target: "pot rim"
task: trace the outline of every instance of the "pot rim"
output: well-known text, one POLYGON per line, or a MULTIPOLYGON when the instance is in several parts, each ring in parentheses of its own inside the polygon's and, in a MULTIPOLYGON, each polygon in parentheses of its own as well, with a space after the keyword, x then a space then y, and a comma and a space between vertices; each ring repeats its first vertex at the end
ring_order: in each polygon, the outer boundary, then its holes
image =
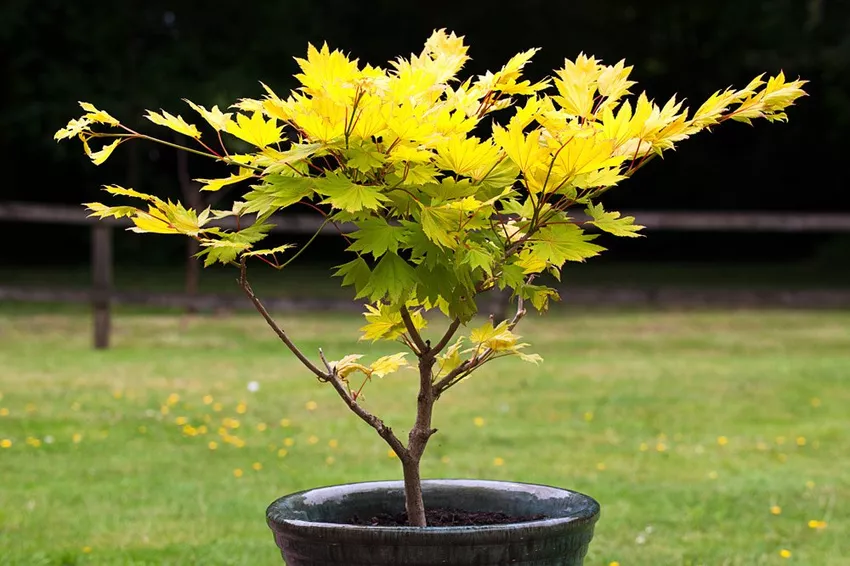
POLYGON ((325 495, 329 498, 350 487, 382 487, 403 488, 403 482, 399 480, 386 480, 346 483, 307 489, 280 497, 268 506, 266 513, 267 522, 274 527, 322 529, 330 531, 344 531, 353 534, 359 532, 405 533, 421 535, 459 533, 491 533, 522 528, 534 529, 549 528, 574 524, 593 524, 598 520, 600 513, 600 505, 594 498, 579 492, 549 485, 523 482, 461 478, 422 479, 423 487, 448 484, 458 487, 473 487, 499 489, 511 486, 523 493, 538 494, 542 491, 552 492, 552 497, 559 495, 578 498, 581 503, 574 512, 567 516, 520 522, 491 525, 430 527, 357 525, 283 518, 278 508, 289 499, 309 495, 325 495))

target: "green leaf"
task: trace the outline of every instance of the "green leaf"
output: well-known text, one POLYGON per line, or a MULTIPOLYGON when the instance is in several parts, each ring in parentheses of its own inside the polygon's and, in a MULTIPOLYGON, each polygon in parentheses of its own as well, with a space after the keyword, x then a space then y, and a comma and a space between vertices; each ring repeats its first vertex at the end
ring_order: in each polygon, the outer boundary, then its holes
POLYGON ((487 173, 485 177, 475 183, 488 191, 494 192, 493 196, 506 187, 511 187, 516 182, 520 169, 509 159, 504 159, 491 170, 487 173))
POLYGON ((530 300, 532 304, 538 311, 542 312, 548 309, 550 300, 560 300, 560 296, 556 290, 547 286, 537 285, 524 285, 522 289, 522 294, 524 298, 530 300))
POLYGON ((498 278, 497 283, 499 289, 503 289, 507 288, 512 290, 522 286, 524 282, 525 276, 523 267, 516 263, 502 265, 502 271, 498 278))
POLYGON ((272 255, 294 248, 295 246, 291 244, 284 244, 270 249, 254 250, 253 251, 242 254, 247 257, 254 256, 261 256, 272 255))
POLYGON ((589 242, 596 236, 584 234, 580 227, 570 223, 548 225, 539 230, 532 238, 533 242, 528 248, 533 256, 541 259, 552 265, 560 266, 566 261, 581 261, 599 254, 605 248, 589 242))
POLYGON ((343 154, 347 161, 347 165, 361 172, 366 173, 382 167, 386 161, 386 156, 381 152, 376 150, 375 144, 364 144, 361 146, 353 146, 343 152, 343 154))
POLYGON ((360 293, 369 282, 371 275, 371 271, 367 263, 360 256, 355 259, 342 265, 336 267, 337 271, 332 275, 343 277, 342 285, 345 286, 353 285, 358 297, 360 293))
POLYGON ((295 144, 293 143, 287 151, 275 154, 275 159, 264 171, 269 174, 278 173, 285 171, 291 171, 291 167, 295 164, 303 161, 317 153, 320 150, 324 148, 324 144, 320 143, 313 143, 295 144))
POLYGON ((474 186, 470 180, 465 178, 457 181, 450 177, 445 177, 438 183, 432 183, 422 186, 421 190, 433 198, 432 202, 437 203, 459 199, 473 195, 478 191, 478 187, 474 186))
POLYGON ((443 208, 423 207, 421 211, 421 215, 420 219, 423 231, 430 240, 440 246, 448 248, 452 248, 457 245, 457 238, 456 231, 460 223, 460 211, 443 208))
POLYGON ((387 298, 394 303, 398 303, 414 289, 417 283, 417 278, 413 267, 395 253, 389 251, 382 258, 371 274, 368 284, 359 292, 356 298, 367 297, 373 302, 377 302, 387 298))
POLYGON ((351 212, 357 212, 361 210, 376 210, 382 207, 382 203, 389 199, 379 191, 379 187, 362 185, 355 183, 340 173, 334 172, 327 172, 326 177, 313 179, 316 191, 328 197, 321 203, 329 203, 335 208, 351 212))
POLYGON ((359 222, 359 230, 350 234, 351 238, 355 240, 347 250, 364 253, 371 253, 377 259, 387 252, 396 253, 405 235, 404 227, 389 225, 384 219, 373 219, 359 222))
POLYGON ((263 183, 258 185, 252 185, 252 190, 245 195, 246 206, 242 213, 251 213, 268 214, 289 206, 312 194, 313 190, 313 180, 306 177, 295 177, 275 174, 263 177, 263 183))
POLYGON ((594 225, 600 229, 616 236, 631 237, 642 237, 638 232, 645 227, 635 224, 635 218, 632 216, 621 217, 621 213, 614 211, 606 212, 601 203, 596 205, 591 204, 586 208, 586 213, 594 219, 587 223, 594 225))
POLYGON ((471 269, 481 268, 488 276, 492 276, 492 268, 495 261, 495 258, 481 247, 477 245, 471 245, 464 254, 461 263, 469 265, 471 269))

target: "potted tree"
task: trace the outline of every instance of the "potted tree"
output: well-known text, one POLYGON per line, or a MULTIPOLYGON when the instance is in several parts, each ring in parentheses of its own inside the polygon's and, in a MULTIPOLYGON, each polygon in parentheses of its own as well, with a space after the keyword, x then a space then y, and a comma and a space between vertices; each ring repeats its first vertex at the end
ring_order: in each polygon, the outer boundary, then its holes
POLYGON ((124 187, 105 186, 107 193, 142 201, 143 206, 86 204, 96 217, 129 217, 136 232, 185 235, 199 242, 204 262, 234 265, 242 291, 283 343, 319 382, 333 388, 347 407, 387 443, 402 464, 403 482, 379 482, 322 488, 284 497, 269 506, 267 520, 289 565, 336 564, 582 564, 600 508, 589 496, 548 486, 465 480, 421 480, 420 460, 436 430, 432 421, 433 405, 455 386, 489 362, 509 355, 540 363, 514 331, 529 307, 541 312, 559 295, 550 284, 566 261, 583 261, 602 252, 591 229, 625 237, 638 237, 641 226, 602 205, 599 197, 684 139, 726 121, 785 120, 784 109, 804 94, 804 81, 756 77, 745 88, 717 91, 691 115, 675 97, 660 106, 643 93, 631 101, 630 67, 623 62, 608 66, 583 54, 540 82, 525 81, 521 72, 536 50, 519 53, 496 72, 462 80, 455 78, 469 57, 462 36, 435 30, 420 55, 396 59, 385 68, 362 65, 339 51, 310 46, 296 77, 301 86, 282 98, 266 87, 263 99, 241 99, 229 113, 187 102, 211 128, 213 143, 202 140, 201 130, 178 115, 149 111, 146 118, 190 138, 186 146, 135 131, 90 103, 81 103, 85 114, 56 133, 57 140, 78 136, 93 163, 101 165, 120 144, 137 138, 168 145, 213 159, 234 169, 228 177, 199 180, 209 192, 237 183, 247 187, 229 210, 196 210, 124 187), (281 270, 304 250, 290 251, 291 246, 262 247, 274 215, 297 204, 307 206, 322 217, 322 225, 348 223, 356 228, 346 237, 351 258, 334 273, 366 303, 362 340, 399 342, 405 350, 367 363, 355 353, 334 361, 302 351, 266 309, 248 281, 248 265, 257 260, 281 270), (412 425, 405 440, 374 414, 362 396, 365 384, 406 367, 414 368, 419 384, 412 425), (507 320, 490 320, 467 329, 477 312, 476 298, 495 289, 509 292, 515 308, 507 320), (225 136, 239 138, 253 149, 242 153, 228 152, 225 136), (91 141, 103 138, 109 142, 95 150, 91 141))

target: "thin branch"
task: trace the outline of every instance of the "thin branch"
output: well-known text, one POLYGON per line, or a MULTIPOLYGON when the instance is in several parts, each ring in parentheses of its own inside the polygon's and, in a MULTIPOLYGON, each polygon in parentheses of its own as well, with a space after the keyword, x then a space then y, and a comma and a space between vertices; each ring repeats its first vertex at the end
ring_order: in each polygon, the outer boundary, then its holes
MULTIPOLYGON (((489 347, 479 354, 477 353, 471 358, 463 362, 456 368, 450 372, 433 386, 433 392, 436 399, 446 390, 458 382, 474 370, 486 363, 493 352, 489 347)), ((523 296, 519 294, 517 302, 517 311, 507 326, 508 330, 513 330, 526 313, 523 296)), ((526 280, 526 284, 530 284, 533 280, 535 276, 533 274, 526 280)))
POLYGON ((454 335, 458 329, 460 325, 460 319, 455 318, 449 327, 446 332, 437 344, 431 349, 429 353, 433 356, 435 356, 441 352, 445 347, 454 335))
POLYGON ((407 450, 401 442, 395 435, 390 427, 387 427, 381 419, 373 415, 363 408, 348 392, 345 385, 336 373, 333 373, 328 376, 328 380, 349 408, 362 420, 376 430, 379 435, 385 440, 400 459, 407 458, 407 450))
POLYGON ((239 282, 240 286, 254 305, 257 311, 261 314, 268 324, 275 332, 280 339, 303 364, 322 381, 328 381, 333 376, 322 371, 309 360, 290 339, 282 328, 280 328, 268 312, 260 300, 255 294, 247 278, 246 258, 242 257, 240 264, 240 275, 239 282))
POLYGON ((413 343, 416 347, 413 352, 419 357, 421 357, 429 353, 429 347, 425 342, 413 322, 409 311, 406 306, 402 306, 400 312, 402 320, 413 343))
POLYGON ((318 351, 319 352, 319 356, 321 360, 326 368, 329 375, 333 374, 334 373, 334 369, 333 368, 327 360, 321 347, 318 351))

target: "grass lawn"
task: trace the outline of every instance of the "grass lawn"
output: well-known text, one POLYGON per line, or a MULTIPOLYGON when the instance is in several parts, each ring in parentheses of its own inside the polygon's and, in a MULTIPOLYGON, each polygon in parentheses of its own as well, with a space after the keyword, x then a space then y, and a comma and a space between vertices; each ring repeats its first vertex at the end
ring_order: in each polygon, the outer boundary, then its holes
MULTIPOLYGON (((586 566, 765 565, 845 566, 850 555, 850 386, 850 312, 645 312, 563 311, 543 320, 530 315, 519 329, 545 361, 538 370, 514 360, 498 361, 452 391, 437 405, 436 434, 424 461, 424 476, 507 479, 569 487, 595 496, 604 508, 586 566)), ((193 318, 124 312, 115 318, 114 348, 104 352, 91 351, 89 321, 84 310, 6 309, 0 316, 0 565, 221 565, 268 566, 282 563, 263 518, 266 505, 279 495, 309 487, 351 481, 400 478, 400 467, 374 432, 351 415, 330 389, 305 373, 257 316, 193 318), (218 431, 223 426, 239 441, 223 442, 218 431), (253 379, 261 385, 256 393, 246 390, 253 379)), ((311 354, 321 345, 332 359, 370 348, 355 341, 359 318, 326 315, 281 319, 283 325, 311 354)), ((367 387, 367 403, 402 434, 412 418, 416 379, 405 371, 367 387)), ((396 351, 384 345, 373 349, 374 355, 396 351)))

